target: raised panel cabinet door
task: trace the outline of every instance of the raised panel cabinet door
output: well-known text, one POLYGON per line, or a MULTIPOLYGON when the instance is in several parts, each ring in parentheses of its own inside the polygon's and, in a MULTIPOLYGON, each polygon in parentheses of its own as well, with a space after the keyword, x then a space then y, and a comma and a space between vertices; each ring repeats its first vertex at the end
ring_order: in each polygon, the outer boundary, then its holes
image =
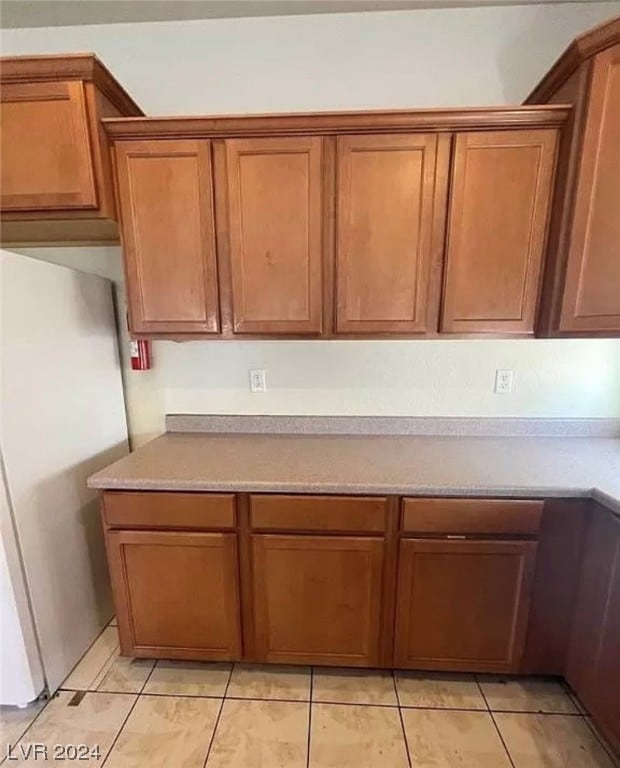
POLYGON ((620 332, 620 44, 598 54, 594 61, 585 129, 581 151, 570 237, 565 287, 560 319, 560 331, 620 332))
POLYGON ((338 136, 336 281, 337 285, 336 330, 340 333, 422 333, 438 330, 440 276, 442 264, 450 137, 433 134, 338 136))
POLYGON ((252 536, 255 650, 258 661, 355 666, 373 666, 379 663, 380 613, 384 547, 383 540, 378 538, 268 535, 252 536))
POLYGON ((146 140, 118 142, 115 146, 122 235, 131 330, 135 333, 191 333, 203 334, 219 332, 219 317, 215 245, 210 142, 205 140, 146 140))
POLYGON ((0 105, 2 126, 0 144, 2 161, 0 165, 0 204, 3 211, 20 211, 73 208, 80 209, 97 208, 97 199, 84 87, 82 82, 5 83, 0 91, 0 105))
POLYGON ((615 745, 620 748, 620 625, 620 519, 613 513, 597 505, 593 511, 591 524, 587 535, 578 596, 573 618, 566 671, 566 678, 596 722, 615 745))
POLYGON ((234 660, 240 657, 240 614, 236 534, 173 532, 113 531, 107 533, 107 548, 122 651, 126 655, 142 657, 186 658, 212 660, 234 660))
POLYGON ((533 333, 552 193, 557 141, 557 131, 545 129, 463 133, 456 135, 448 223, 441 331, 453 333, 533 333))
POLYGON ((319 334, 322 327, 322 139, 315 137, 284 137, 230 140, 225 141, 228 185, 230 264, 232 283, 233 331, 237 333, 319 334))
POLYGON ((400 545, 395 641, 395 667, 463 671, 516 672, 520 663, 525 637, 537 544, 531 541, 475 541, 404 539, 400 545))
POLYGON ((616 544, 615 556, 611 574, 602 634, 594 681, 594 695, 595 707, 592 712, 597 722, 617 751, 620 751, 620 520, 616 520, 615 540, 616 544))

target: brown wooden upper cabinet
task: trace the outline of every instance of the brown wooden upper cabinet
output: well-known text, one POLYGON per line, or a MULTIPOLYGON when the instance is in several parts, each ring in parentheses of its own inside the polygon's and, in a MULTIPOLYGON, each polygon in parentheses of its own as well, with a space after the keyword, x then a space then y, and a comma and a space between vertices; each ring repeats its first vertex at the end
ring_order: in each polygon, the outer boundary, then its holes
POLYGON ((142 115, 141 111, 103 65, 92 55, 9 57, 0 60, 0 100, 2 113, 0 185, 1 233, 2 244, 10 244, 117 241, 118 233, 111 166, 107 139, 100 121, 102 117, 142 115))
POLYGON ((533 333, 538 302, 540 279, 545 251, 547 224, 552 192, 557 136, 555 130, 510 130, 502 131, 460 133, 455 138, 447 232, 445 279, 442 310, 441 331, 453 333, 533 333))
POLYGON ((131 327, 135 334, 173 336, 217 334, 221 337, 336 337, 435 336, 439 333, 533 334, 553 182, 558 129, 566 119, 567 109, 556 107, 397 113, 346 113, 252 117, 109 120, 104 122, 115 149, 131 327))
POLYGON ((619 335, 620 329, 620 18, 595 29, 575 41, 567 50, 528 98, 528 103, 556 103, 571 104, 573 109, 561 155, 557 195, 550 233, 550 257, 546 271, 539 330, 542 335, 619 335))
POLYGON ((362 333, 419 334, 437 330, 450 138, 446 134, 402 134, 342 136, 337 139, 338 175, 337 180, 336 303, 336 332, 341 333, 362 333))
POLYGON ((229 262, 232 296, 232 326, 235 333, 262 334, 319 334, 322 329, 322 218, 322 138, 309 136, 226 140, 226 155, 228 208, 229 262))
POLYGON ((115 145, 119 200, 122 213, 121 229, 127 287, 130 328, 135 333, 218 333, 219 317, 212 185, 211 143, 207 140, 178 140, 120 142, 115 145))

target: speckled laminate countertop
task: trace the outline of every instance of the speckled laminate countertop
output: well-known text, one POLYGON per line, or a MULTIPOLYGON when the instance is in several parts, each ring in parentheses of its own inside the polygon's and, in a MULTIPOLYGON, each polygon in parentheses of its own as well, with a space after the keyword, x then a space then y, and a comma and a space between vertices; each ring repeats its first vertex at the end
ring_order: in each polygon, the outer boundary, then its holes
POLYGON ((167 433, 89 478, 89 487, 101 489, 163 490, 361 494, 548 497, 574 497, 591 496, 620 514, 620 439, 584 437, 492 437, 339 435, 227 434, 167 433))

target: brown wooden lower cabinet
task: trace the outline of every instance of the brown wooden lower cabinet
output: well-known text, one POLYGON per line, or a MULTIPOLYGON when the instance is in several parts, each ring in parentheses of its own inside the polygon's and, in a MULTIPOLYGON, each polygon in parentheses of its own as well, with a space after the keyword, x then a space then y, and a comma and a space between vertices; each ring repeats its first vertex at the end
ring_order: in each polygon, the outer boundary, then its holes
POLYGON ((133 656, 214 660, 234 660, 240 657, 240 613, 237 571, 237 543, 235 534, 133 531, 108 531, 107 548, 120 636, 122 654, 133 656))
POLYGON ((525 636, 537 544, 531 541, 478 541, 406 539, 400 545, 395 641, 395 667, 422 669, 509 672, 518 672, 525 636))
POLYGON ((318 536, 253 535, 252 540, 253 566, 253 598, 255 622, 255 654, 258 661, 309 663, 354 666, 377 666, 379 662, 380 619, 384 544, 381 538, 318 536))
POLYGON ((596 507, 587 537, 578 597, 574 616, 566 670, 566 678, 607 738, 620 752, 620 518, 607 510, 596 507))
POLYGON ((609 741, 620 751, 620 516, 587 500, 550 500, 545 503, 510 499, 457 499, 357 496, 189 493, 106 491, 102 511, 122 652, 126 656, 207 660, 245 660, 257 662, 507 673, 564 674, 609 741))

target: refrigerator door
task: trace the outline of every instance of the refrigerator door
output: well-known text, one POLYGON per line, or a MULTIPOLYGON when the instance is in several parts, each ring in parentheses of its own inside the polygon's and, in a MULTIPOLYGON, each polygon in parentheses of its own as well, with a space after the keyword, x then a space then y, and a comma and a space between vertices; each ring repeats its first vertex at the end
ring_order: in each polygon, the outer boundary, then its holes
POLYGON ((0 704, 21 706, 36 699, 43 690, 45 685, 42 666, 38 650, 33 620, 29 604, 19 551, 13 529, 2 463, 0 454, 0 704))
POLYGON ((128 453, 126 421, 119 358, 114 322, 111 282, 104 279, 0 250, 1 334, 0 365, 2 380, 0 411, 0 446, 4 455, 8 490, 47 684, 50 692, 55 691, 113 613, 96 493, 86 487, 87 476, 128 453))

